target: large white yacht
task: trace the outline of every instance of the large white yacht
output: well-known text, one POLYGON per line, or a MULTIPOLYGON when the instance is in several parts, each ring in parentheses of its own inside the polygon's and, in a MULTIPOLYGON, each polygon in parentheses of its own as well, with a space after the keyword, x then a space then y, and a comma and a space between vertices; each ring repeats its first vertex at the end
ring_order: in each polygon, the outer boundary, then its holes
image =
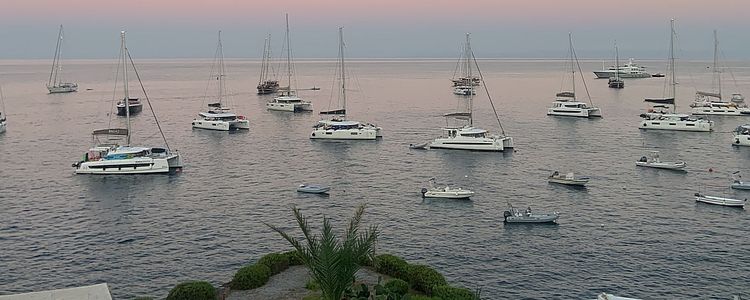
POLYGON ((217 87, 217 102, 208 104, 208 112, 199 112, 199 117, 192 121, 192 128, 225 131, 240 129, 250 129, 249 121, 243 116, 239 116, 232 112, 230 108, 223 106, 223 103, 228 101, 228 96, 225 79, 225 69, 223 49, 221 37, 221 31, 219 31, 218 43, 214 61, 216 65, 212 66, 212 70, 216 70, 218 74, 211 74, 212 81, 215 80, 217 87))
MULTIPOLYGON (((113 175, 166 173, 171 173, 181 170, 182 166, 180 155, 171 151, 160 128, 158 129, 164 140, 165 147, 143 147, 130 145, 131 136, 130 123, 130 116, 127 112, 126 119, 127 128, 112 128, 96 130, 93 133, 94 146, 85 153, 80 161, 73 164, 76 174, 90 174, 113 175)), ((127 104, 129 98, 127 70, 129 53, 125 43, 125 33, 124 30, 121 34, 121 59, 123 84, 124 98, 127 104)), ((136 66, 132 64, 134 71, 136 66)), ((148 101, 148 95, 145 100, 148 101)))
POLYGON ((744 97, 739 93, 733 93, 732 97, 730 101, 724 101, 722 98, 721 72, 718 60, 719 60, 718 39, 716 30, 714 30, 714 50, 712 91, 696 91, 695 99, 691 106, 693 115, 737 116, 750 116, 750 109, 744 102, 744 97))
POLYGON ((346 119, 346 102, 347 98, 346 77, 346 72, 344 54, 344 49, 343 28, 339 28, 339 57, 336 77, 339 79, 339 91, 338 98, 342 108, 320 112, 324 115, 337 115, 337 117, 325 120, 321 120, 315 125, 313 130, 310 135, 310 139, 327 139, 350 140, 374 140, 382 136, 381 132, 381 128, 371 124, 346 119))
POLYGON ((680 114, 676 113, 676 100, 675 100, 677 81, 675 71, 674 39, 676 34, 674 28, 674 20, 670 20, 670 54, 668 67, 669 75, 666 77, 669 82, 671 95, 661 98, 646 98, 645 102, 656 104, 646 113, 640 115, 642 119, 639 125, 639 129, 650 130, 696 131, 699 132, 709 132, 713 130, 713 121, 692 117, 686 114, 680 114), (671 105, 671 112, 668 111, 671 105))
MULTIPOLYGON (((594 106, 589 95, 587 88, 585 89, 590 105, 584 102, 578 101, 576 97, 576 75, 577 57, 573 47, 572 36, 573 35, 569 34, 569 53, 570 59, 571 91, 562 91, 556 94, 555 100, 552 104, 552 107, 548 108, 547 115, 558 116, 591 118, 592 117, 601 117, 602 115, 600 109, 594 106)), ((581 77, 582 81, 586 79, 581 77)), ((584 87, 586 86, 584 81, 584 87)))
POLYGON ((274 97, 272 101, 266 103, 266 108, 269 110, 293 112, 313 111, 313 107, 311 102, 298 97, 296 88, 293 88, 293 82, 292 78, 294 66, 292 61, 291 40, 289 27, 288 14, 286 16, 286 52, 287 86, 281 89, 281 93, 278 97, 274 97))
POLYGON ((453 93, 456 95, 476 95, 475 86, 478 86, 481 80, 473 75, 472 65, 471 61, 472 53, 469 36, 467 33, 463 53, 460 58, 452 80, 453 84, 453 93), (461 76, 456 79, 455 74, 460 72, 461 76))
POLYGON ((646 71, 646 67, 640 66, 635 63, 633 58, 630 58, 628 62, 624 65, 620 66, 615 66, 603 67, 603 70, 593 72, 597 78, 603 79, 607 79, 611 77, 615 77, 616 74, 618 74, 620 78, 648 78, 652 76, 646 71))
MULTIPOLYGON (((445 114, 447 127, 443 128, 444 136, 439 137, 430 142, 427 147, 439 149, 469 150, 480 151, 503 151, 512 149, 514 146, 512 137, 506 136, 497 113, 492 105, 494 113, 501 131, 501 135, 494 135, 485 129, 474 127, 473 120, 473 95, 469 95, 468 104, 468 111, 449 113, 445 114)), ((476 66, 477 62, 472 52, 471 55, 471 61, 476 66)), ((492 102, 491 98, 488 92, 488 98, 491 104, 492 102)), ((467 42, 470 36, 467 32, 467 42)), ((481 84, 486 84, 482 79, 481 84)), ((480 77, 481 79, 481 72, 479 72, 480 77)))
POLYGON ((78 89, 78 84, 69 82, 64 82, 62 78, 62 54, 63 32, 63 26, 60 24, 59 31, 56 46, 55 54, 53 58, 53 62, 52 67, 47 85, 48 92, 51 94, 56 93, 63 93, 76 92, 78 89))
POLYGON ((733 140, 732 144, 738 146, 750 146, 750 124, 743 124, 745 125, 738 126, 733 132, 733 140))

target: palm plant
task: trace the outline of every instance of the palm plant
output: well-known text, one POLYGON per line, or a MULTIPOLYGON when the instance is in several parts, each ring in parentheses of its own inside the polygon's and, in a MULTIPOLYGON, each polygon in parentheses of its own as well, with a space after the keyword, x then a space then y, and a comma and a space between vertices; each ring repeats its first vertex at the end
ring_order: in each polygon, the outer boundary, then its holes
POLYGON ((306 241, 301 241, 291 236, 278 227, 265 224, 278 233, 296 249, 300 258, 308 268, 312 278, 317 282, 322 293, 322 299, 331 300, 340 300, 345 290, 351 286, 355 279, 355 274, 361 268, 360 263, 364 261, 370 261, 374 253, 375 243, 379 234, 378 226, 374 225, 370 226, 363 234, 359 232, 361 220, 366 205, 358 206, 353 217, 349 221, 348 226, 342 240, 335 234, 328 218, 324 217, 322 235, 313 235, 307 220, 296 207, 291 208, 306 241))

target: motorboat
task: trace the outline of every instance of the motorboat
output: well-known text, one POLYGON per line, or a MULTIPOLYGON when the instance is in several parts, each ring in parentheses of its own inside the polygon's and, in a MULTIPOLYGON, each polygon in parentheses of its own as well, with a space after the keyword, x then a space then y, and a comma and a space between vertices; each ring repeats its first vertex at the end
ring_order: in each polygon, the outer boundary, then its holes
POLYGON ((615 66, 603 67, 603 69, 599 71, 593 71, 597 78, 602 79, 607 79, 615 76, 615 74, 618 74, 620 78, 648 78, 652 75, 646 72, 646 68, 635 63, 633 58, 629 58, 629 62, 622 66, 615 66))
POLYGON ((264 42, 263 58, 262 58, 260 79, 256 88, 258 94, 269 94, 276 93, 279 88, 279 84, 278 80, 273 79, 271 75, 271 71, 273 70, 271 66, 271 37, 270 33, 264 42))
MULTIPOLYGON (((593 103, 587 89, 586 90, 586 95, 588 100, 588 104, 584 102, 580 101, 576 98, 576 71, 581 71, 574 66, 578 66, 577 59, 573 45, 572 34, 569 34, 569 44, 570 70, 569 68, 571 83, 570 90, 558 92, 552 105, 552 107, 548 108, 547 115, 557 116, 576 117, 590 118, 597 117, 602 117, 601 110, 593 105, 593 103)), ((581 76, 581 80, 585 87, 585 79, 581 76)))
POLYGON ((339 57, 337 69, 339 74, 338 78, 339 96, 338 101, 341 106, 327 111, 322 111, 320 115, 339 115, 328 119, 321 120, 313 126, 313 130, 310 135, 310 139, 360 140, 375 140, 382 137, 382 129, 374 124, 346 119, 347 108, 346 110, 347 95, 346 78, 347 80, 344 56, 344 47, 343 28, 339 28, 339 57))
POLYGON ((214 60, 215 64, 210 70, 216 70, 215 74, 212 72, 210 81, 216 81, 217 95, 215 99, 211 99, 217 102, 207 104, 209 109, 205 112, 199 112, 198 117, 192 121, 191 126, 195 129, 200 129, 226 131, 242 129, 246 130, 250 128, 249 120, 244 116, 235 114, 229 107, 223 106, 230 100, 226 85, 223 47, 221 37, 221 31, 219 31, 216 52, 214 60))
POLYGON ((323 194, 329 192, 330 188, 329 186, 313 184, 300 184, 297 189, 297 192, 304 193, 319 194, 323 194))
POLYGON ((686 167, 686 163, 684 161, 674 162, 661 162, 658 151, 652 151, 641 157, 636 163, 636 166, 644 167, 648 167, 661 169, 678 170, 682 170, 686 167))
POLYGON ((555 170, 548 178, 548 183, 553 183, 566 185, 584 187, 589 181, 590 177, 576 177, 572 171, 564 175, 555 170))
POLYGON ((63 27, 64 26, 60 25, 59 30, 56 46, 55 54, 53 59, 53 63, 47 86, 49 94, 60 93, 64 93, 77 92, 78 88, 78 84, 70 82, 64 82, 62 78, 62 61, 63 27))
POLYGON ((739 146, 750 146, 750 124, 745 124, 737 127, 733 132, 733 140, 732 145, 739 146))
POLYGON ((631 298, 616 296, 611 294, 603 293, 602 293, 597 296, 596 300, 642 300, 640 299, 635 298, 631 298))
POLYGON ((118 101, 116 105, 117 111, 117 115, 120 116, 125 116, 129 114, 132 115, 139 113, 142 111, 143 104, 140 102, 139 98, 131 98, 126 102, 128 102, 129 112, 125 111, 126 104, 124 99, 120 101, 118 101))
POLYGON ((523 210, 518 209, 509 204, 509 209, 503 212, 504 223, 555 223, 559 216, 559 212, 545 213, 539 213, 533 212, 529 206, 527 209, 523 210))
MULTIPOLYGON (((76 174, 122 175, 139 174, 153 174, 157 173, 168 174, 180 171, 182 167, 181 157, 179 153, 171 151, 156 118, 157 126, 164 141, 165 147, 131 146, 130 116, 126 109, 126 122, 127 128, 111 128, 96 130, 92 134, 94 146, 86 152, 81 160, 73 164, 76 174)), ((135 65, 129 58, 129 54, 125 41, 125 32, 121 31, 120 65, 119 69, 122 73, 124 96, 126 107, 130 99, 128 89, 128 62, 132 66, 135 73, 135 65)))
POLYGON ((733 189, 746 190, 750 190, 750 182, 747 182, 743 181, 741 175, 739 171, 736 171, 732 173, 732 182, 730 186, 733 189))
POLYGON ((285 48, 287 49, 286 54, 286 69, 287 85, 278 97, 274 97, 273 100, 266 103, 267 110, 293 112, 305 112, 314 110, 311 102, 304 100, 297 95, 296 88, 293 88, 293 83, 297 81, 292 79, 294 67, 292 61, 291 40, 289 26, 288 13, 286 16, 286 33, 285 48))
POLYGON ((705 195, 701 193, 695 193, 696 201, 708 204, 718 205, 722 206, 735 207, 744 208, 745 202, 746 204, 747 199, 737 199, 712 196, 705 195))
POLYGON ((410 144, 409 147, 411 149, 424 150, 428 150, 430 142, 424 142, 426 143, 414 144, 410 144))
POLYGON ((422 198, 433 198, 456 199, 468 199, 475 194, 473 191, 467 190, 460 188, 452 188, 449 186, 439 186, 436 182, 434 177, 429 180, 429 188, 421 188, 422 198))
POLYGON ((664 73, 654 73, 656 74, 652 74, 651 77, 658 78, 662 78, 666 76, 664 73))

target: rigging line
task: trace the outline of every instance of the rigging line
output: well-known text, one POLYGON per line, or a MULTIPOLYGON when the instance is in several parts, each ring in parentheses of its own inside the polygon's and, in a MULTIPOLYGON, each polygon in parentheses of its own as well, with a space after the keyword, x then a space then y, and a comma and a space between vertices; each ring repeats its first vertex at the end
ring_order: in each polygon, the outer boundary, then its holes
MULTIPOLYGON (((130 61, 141 88, 151 111, 156 124, 163 140, 168 151, 172 152, 171 151, 170 147, 164 134, 159 122, 144 86, 141 80, 138 72, 130 54, 126 49, 126 54, 130 61)), ((128 109, 130 108, 125 108, 128 109)))
POLYGON ((55 54, 53 56, 53 63, 51 69, 50 76, 48 82, 48 86, 53 83, 52 82, 53 76, 55 72, 57 64, 59 51, 60 43, 60 36, 62 32, 62 24, 58 33, 56 44, 55 54))
MULTIPOLYGON (((114 112, 116 108, 115 108, 117 88, 117 84, 119 77, 120 67, 121 63, 121 59, 117 58, 117 65, 115 75, 115 84, 113 89, 112 100, 110 103, 109 114, 109 118, 107 128, 111 128, 112 114, 116 112, 114 112)), ((118 52, 118 57, 122 57, 122 50, 121 48, 119 54, 118 52)))
POLYGON ((464 58, 465 52, 462 45, 461 49, 461 53, 458 57, 458 59, 454 68, 453 76, 452 79, 456 80, 456 74, 460 72, 459 67, 460 69, 462 59, 464 58))
POLYGON ((505 132, 500 120, 499 116, 493 102, 484 79, 483 80, 483 75, 480 69, 475 56, 473 50, 471 50, 471 57, 472 57, 481 81, 485 91, 488 97, 493 111, 497 121, 501 130, 501 134, 505 137, 505 132))
MULTIPOLYGON (((731 67, 730 69, 727 64, 727 66, 722 67, 727 70, 728 70, 735 86, 736 92, 739 92, 739 87, 737 83, 737 81, 734 74, 731 67)), ((721 55, 721 56, 724 60, 722 61, 728 61, 728 60, 723 50, 720 49, 719 51, 721 55)))
MULTIPOLYGON (((581 75, 581 80, 583 83, 589 102, 593 108, 593 106, 594 106, 586 83, 584 77, 583 79, 583 75, 581 75)), ((575 50, 574 47, 571 47, 572 53, 574 57, 580 74, 583 74, 582 69, 575 50)), ((571 42, 571 46, 572 46, 572 40, 571 42)), ((618 72, 618 70, 615 71, 618 72)))

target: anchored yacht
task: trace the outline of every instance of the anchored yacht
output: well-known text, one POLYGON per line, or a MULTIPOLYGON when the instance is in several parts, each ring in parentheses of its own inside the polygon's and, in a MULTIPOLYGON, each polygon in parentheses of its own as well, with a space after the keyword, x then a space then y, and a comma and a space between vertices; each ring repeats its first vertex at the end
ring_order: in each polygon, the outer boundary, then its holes
POLYGON ((299 112, 312 111, 313 109, 312 103, 297 96, 297 92, 295 88, 293 88, 293 82, 292 77, 294 66, 293 68, 291 45, 291 40, 289 28, 288 13, 286 16, 286 50, 287 84, 286 88, 282 90, 281 94, 266 104, 266 108, 269 110, 293 112, 299 112))
POLYGON ((64 93, 77 92, 79 86, 75 83, 69 82, 64 82, 62 78, 62 60, 63 26, 60 24, 56 47, 55 54, 53 59, 53 63, 49 78, 47 85, 48 92, 51 94, 56 93, 64 93))
POLYGON ((738 126, 733 132, 733 143, 731 144, 738 146, 750 146, 750 124, 743 124, 745 125, 738 126))
POLYGON ((713 70, 712 91, 696 91, 695 99, 691 106, 693 115, 737 116, 750 116, 750 109, 744 102, 744 97, 739 93, 733 93, 732 97, 730 101, 724 101, 722 97, 721 72, 718 60, 718 39, 716 30, 714 30, 714 51, 713 70))
MULTIPOLYGON (((592 102, 587 88, 585 88, 586 94, 590 105, 584 102, 578 101, 576 97, 576 66, 579 66, 576 53, 573 47, 572 36, 573 35, 569 34, 569 53, 570 59, 571 91, 562 91, 556 94, 555 100, 552 104, 552 107, 548 108, 547 115, 557 116, 578 117, 590 118, 593 117, 602 117, 601 112, 599 108, 594 106, 592 102)), ((583 82, 585 87, 585 79, 581 78, 583 82)))
POLYGON ((607 79, 613 77, 617 74, 621 78, 648 78, 652 76, 647 72, 645 67, 640 66, 635 63, 633 58, 629 58, 629 62, 622 66, 610 66, 602 70, 593 72, 597 78, 602 79, 607 79))

